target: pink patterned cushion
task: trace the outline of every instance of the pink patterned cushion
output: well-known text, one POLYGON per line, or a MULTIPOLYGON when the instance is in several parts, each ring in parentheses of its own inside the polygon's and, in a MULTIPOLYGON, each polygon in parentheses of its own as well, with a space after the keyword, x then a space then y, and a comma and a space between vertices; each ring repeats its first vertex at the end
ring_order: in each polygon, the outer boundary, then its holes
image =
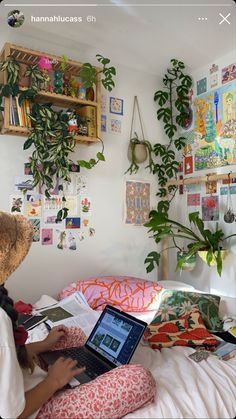
POLYGON ((102 310, 106 304, 110 304, 127 312, 137 312, 157 310, 159 306, 159 296, 162 286, 157 283, 138 278, 126 276, 107 276, 103 277, 95 277, 85 280, 78 281, 67 286, 59 294, 59 300, 77 291, 81 291, 83 293, 89 304, 94 309, 98 309, 102 310))

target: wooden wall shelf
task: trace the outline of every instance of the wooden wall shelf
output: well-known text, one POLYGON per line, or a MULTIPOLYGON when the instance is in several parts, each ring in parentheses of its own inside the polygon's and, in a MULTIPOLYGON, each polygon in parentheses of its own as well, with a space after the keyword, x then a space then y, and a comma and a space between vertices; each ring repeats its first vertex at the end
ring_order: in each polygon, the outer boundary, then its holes
MULTIPOLYGON (((100 74, 97 74, 97 78, 95 88, 95 101, 85 100, 70 96, 44 91, 40 91, 36 97, 36 101, 40 103, 51 103, 57 107, 68 108, 76 110, 82 106, 88 105, 94 107, 96 111, 96 137, 81 135, 76 135, 76 141, 89 144, 96 143, 98 142, 101 135, 101 83, 100 74)), ((53 62, 53 70, 60 70, 60 66, 62 61, 62 57, 40 51, 36 51, 12 44, 6 42, 0 56, 0 61, 5 60, 9 56, 14 57, 16 61, 29 65, 37 64, 40 56, 45 56, 53 62)), ((27 137, 29 131, 26 127, 13 125, 10 124, 10 98, 4 98, 4 117, 1 132, 2 134, 15 135, 27 137)), ((70 73, 75 77, 79 77, 79 73, 82 63, 69 59, 67 63, 66 71, 70 73)), ((0 83, 7 84, 7 76, 6 72, 0 72, 0 83)), ((99 67, 95 67, 99 71, 99 67)))

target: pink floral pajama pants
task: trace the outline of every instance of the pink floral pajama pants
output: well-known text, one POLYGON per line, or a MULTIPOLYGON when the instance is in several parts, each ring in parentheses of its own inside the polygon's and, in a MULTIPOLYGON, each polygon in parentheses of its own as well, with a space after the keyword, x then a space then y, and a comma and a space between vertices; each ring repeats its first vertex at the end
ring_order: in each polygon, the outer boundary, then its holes
MULTIPOLYGON (((115 419, 120 418, 153 400, 156 392, 156 383, 150 372, 141 365, 127 365, 116 368, 102 375, 90 382, 71 389, 57 392, 40 410, 36 419, 115 419)), ((86 337, 83 331, 78 328, 70 328, 69 334, 56 345, 54 349, 61 349, 67 347, 81 346, 86 342, 86 337)))

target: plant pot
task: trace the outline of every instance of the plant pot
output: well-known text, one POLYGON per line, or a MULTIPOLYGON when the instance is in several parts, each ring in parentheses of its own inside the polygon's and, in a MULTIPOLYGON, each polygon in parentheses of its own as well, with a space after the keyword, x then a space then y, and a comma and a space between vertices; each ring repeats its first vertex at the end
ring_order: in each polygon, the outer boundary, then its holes
MULTIPOLYGON (((189 256, 183 264, 181 268, 183 270, 187 271, 191 271, 195 268, 197 259, 196 256, 196 254, 192 254, 194 255, 189 256)), ((178 251, 177 254, 177 262, 184 256, 189 252, 181 251, 183 252, 178 251)))
MULTIPOLYGON (((207 250, 205 251, 198 251, 198 254, 202 260, 206 263, 207 263, 207 255, 208 251, 207 250)), ((210 266, 216 266, 217 264, 217 259, 216 261, 217 253, 216 251, 213 256, 212 262, 211 260, 209 267, 210 266)), ((229 253, 229 250, 221 250, 221 254, 222 260, 226 258, 226 257, 229 253)))
MULTIPOLYGON (((148 154, 146 145, 141 143, 137 143, 139 144, 134 144, 134 159, 136 163, 142 163, 145 161, 146 161, 148 154)), ((128 149, 128 158, 131 163, 133 161, 132 154, 133 145, 131 144, 129 144, 128 149)))

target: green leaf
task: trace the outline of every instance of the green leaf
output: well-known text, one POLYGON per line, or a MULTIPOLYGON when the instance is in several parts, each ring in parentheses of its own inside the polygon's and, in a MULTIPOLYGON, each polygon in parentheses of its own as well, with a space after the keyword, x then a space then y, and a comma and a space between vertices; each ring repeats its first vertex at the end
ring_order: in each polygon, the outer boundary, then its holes
POLYGON ((166 124, 164 128, 166 133, 169 138, 172 138, 177 130, 177 127, 175 125, 171 124, 166 124))
POLYGON ((155 265, 159 266, 160 257, 160 253, 154 252, 150 252, 147 256, 147 257, 144 262, 146 264, 148 264, 146 268, 146 272, 148 273, 152 271, 154 269, 155 265))
POLYGON ((159 192, 157 192, 156 196, 163 197, 165 197, 167 194, 167 190, 165 188, 161 188, 160 187, 159 192))
POLYGON ((103 153, 99 152, 98 152, 96 156, 97 156, 98 160, 103 161, 105 161, 105 158, 103 153))
POLYGON ((157 206, 158 212, 162 213, 163 214, 167 214, 167 213, 169 209, 169 205, 170 207, 169 201, 165 200, 162 200, 161 202, 160 200, 157 206))
POLYGON ((182 149, 185 146, 186 142, 186 138, 184 137, 180 137, 174 141, 175 146, 178 151, 182 149))
POLYGON ((155 144, 153 148, 154 152, 155 155, 157 156, 161 155, 159 156, 163 156, 163 155, 166 151, 166 147, 162 144, 158 143, 156 144, 155 144))
POLYGON ((157 112, 157 116, 158 120, 163 119, 164 123, 168 123, 170 121, 171 117, 171 110, 168 108, 160 108, 157 112))
POLYGON ((220 276, 221 276, 222 270, 222 259, 221 252, 219 249, 216 256, 217 267, 217 271, 219 275, 220 276))
POLYGON ((167 101, 169 96, 168 93, 169 92, 162 91, 161 90, 157 91, 154 95, 154 101, 157 101, 159 106, 163 106, 167 101))
POLYGON ((30 148, 33 143, 34 142, 32 138, 28 138, 25 142, 23 148, 25 150, 29 148, 30 148))

